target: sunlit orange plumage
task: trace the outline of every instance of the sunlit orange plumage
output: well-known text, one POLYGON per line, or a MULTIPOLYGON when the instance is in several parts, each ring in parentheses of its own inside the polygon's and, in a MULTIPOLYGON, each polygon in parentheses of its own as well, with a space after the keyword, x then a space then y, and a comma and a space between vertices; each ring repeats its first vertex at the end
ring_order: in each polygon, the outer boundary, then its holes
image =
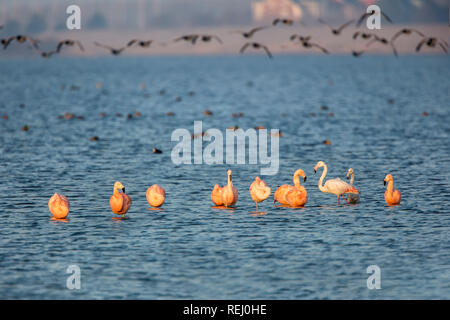
POLYGON ((48 205, 49 209, 55 219, 62 219, 66 218, 68 214, 70 209, 70 205, 68 199, 64 196, 57 193, 55 193, 49 200, 48 205))
POLYGON ((388 183, 388 185, 384 195, 387 204, 390 205, 396 205, 400 204, 401 198, 401 193, 398 189, 394 189, 394 185, 393 178, 391 174, 387 174, 384 180, 384 184, 388 183))
POLYGON ((256 212, 258 209, 258 203, 259 203, 267 199, 270 195, 271 191, 270 187, 268 187, 266 183, 258 177, 257 176, 250 186, 249 192, 250 192, 251 197, 256 204, 256 212))
POLYGON ((299 169, 294 173, 293 180, 295 186, 289 185, 283 185, 279 187, 276 191, 274 195, 274 203, 278 201, 279 203, 290 206, 295 207, 303 206, 307 201, 307 193, 305 187, 301 186, 299 178, 300 176, 304 178, 304 181, 306 181, 306 176, 303 170, 299 169))
POLYGON ((237 189, 233 186, 232 179, 232 170, 227 170, 228 180, 228 184, 221 188, 220 186, 216 184, 213 189, 211 195, 211 200, 218 206, 222 206, 228 207, 232 206, 237 202, 238 198, 238 193, 237 189))
POLYGON ((165 199, 165 190, 160 186, 156 184, 153 185, 147 189, 146 193, 146 197, 149 204, 154 207, 159 207, 164 203, 165 199))
POLYGON ((114 213, 124 216, 126 214, 130 207, 132 203, 131 199, 125 192, 125 188, 118 180, 114 185, 114 190, 113 194, 110 199, 110 205, 113 212, 114 213), (122 193, 119 192, 119 189, 121 189, 122 193))

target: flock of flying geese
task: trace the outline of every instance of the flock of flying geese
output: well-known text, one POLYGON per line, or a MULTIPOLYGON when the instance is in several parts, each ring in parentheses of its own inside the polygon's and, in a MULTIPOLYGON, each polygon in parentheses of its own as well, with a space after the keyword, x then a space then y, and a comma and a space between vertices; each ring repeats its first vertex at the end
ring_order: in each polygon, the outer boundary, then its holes
MULTIPOLYGON (((314 168, 314 174, 319 168, 323 168, 322 174, 318 182, 318 187, 321 192, 337 195, 338 205, 340 204, 340 198, 342 198, 349 204, 356 204, 360 202, 360 191, 353 186, 354 178, 354 171, 351 167, 347 173, 347 180, 350 176, 350 184, 338 178, 330 179, 323 183, 323 181, 327 173, 327 167, 324 161, 319 161, 314 168)), ((282 185, 275 190, 273 203, 280 202, 280 206, 293 208, 304 207, 307 202, 307 192, 304 186, 301 185, 299 177, 302 177, 305 183, 307 178, 303 169, 299 169, 294 172, 293 181, 294 185, 282 185)), ((232 177, 232 170, 228 170, 227 173, 228 180, 226 185, 222 187, 216 184, 211 193, 211 200, 216 205, 211 208, 222 209, 233 209, 238 200, 238 192, 237 188, 233 186, 232 177)), ((118 181, 114 183, 113 194, 110 199, 110 206, 113 212, 123 218, 130 208, 132 203, 130 196, 125 193, 125 188, 121 182, 118 181)), ((66 219, 70 209, 69 200, 64 196, 56 193, 49 199, 48 206, 50 211, 54 219, 66 219)), ((258 213, 258 204, 267 199, 271 193, 271 188, 262 180, 257 176, 250 186, 249 191, 252 199, 256 205, 256 213, 258 213)), ((150 210, 157 210, 163 205, 166 196, 165 191, 161 186, 154 184, 146 190, 146 199, 151 207, 150 210)), ((384 180, 384 184, 389 183, 384 195, 387 205, 399 205, 401 200, 401 194, 399 190, 395 189, 392 174, 387 174, 384 180)))
MULTIPOLYGON (((416 52, 419 52, 423 46, 434 48, 439 47, 447 54, 450 46, 445 40, 427 36, 423 33, 415 29, 409 28, 402 28, 392 36, 390 40, 372 33, 357 31, 351 36, 355 40, 359 38, 370 41, 365 44, 367 50, 372 44, 377 43, 390 46, 395 56, 398 56, 394 43, 398 37, 416 34, 422 38, 416 47, 416 52)), ((59 54, 63 46, 72 46, 77 45, 80 50, 85 51, 80 41, 68 39, 59 42, 55 50, 45 52, 40 50, 38 40, 25 35, 17 35, 4 39, 0 39, 0 42, 5 50, 13 40, 19 43, 29 42, 40 53, 43 58, 48 58, 55 54, 59 54)), ((131 39, 125 46, 117 48, 94 41, 94 45, 109 50, 112 55, 118 56, 127 48, 134 46, 138 46, 142 48, 148 48, 156 41, 152 40, 131 39)), ((299 45, 308 49, 315 48, 326 54, 330 53, 325 47, 314 41, 311 41, 312 37, 308 35, 292 34, 289 38, 290 44, 299 45)), ((194 45, 199 42, 204 42, 206 43, 214 41, 223 44, 222 40, 217 35, 207 34, 187 34, 174 39, 173 42, 184 41, 194 45)), ((273 21, 271 26, 264 26, 258 27, 245 31, 233 31, 230 33, 238 33, 245 39, 251 39, 255 33, 274 26, 280 25, 293 26, 295 22, 291 19, 278 18, 273 21)), ((238 52, 242 54, 249 48, 266 51, 265 52, 269 58, 274 58, 268 47, 262 43, 249 41, 244 44, 238 52)), ((351 20, 337 27, 333 27, 321 19, 318 19, 320 23, 325 25, 330 28, 332 34, 339 37, 344 29, 354 23, 356 20, 351 20)), ((355 24, 358 28, 365 19, 377 13, 374 11, 364 13, 355 24)), ((355 58, 361 56, 366 50, 352 50, 352 54, 355 58)), ((392 24, 392 20, 381 10, 380 15, 392 24)), ((163 47, 167 43, 160 43, 163 47)), ((281 46, 286 47, 287 43, 281 46)))

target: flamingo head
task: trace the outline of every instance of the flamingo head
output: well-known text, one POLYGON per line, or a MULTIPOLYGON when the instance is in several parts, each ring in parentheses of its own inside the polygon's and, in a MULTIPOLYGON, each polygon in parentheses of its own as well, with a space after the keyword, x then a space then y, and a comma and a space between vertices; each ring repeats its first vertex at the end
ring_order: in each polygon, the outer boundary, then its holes
POLYGON ((326 166, 324 165, 326 164, 322 161, 319 161, 314 168, 314 173, 316 173, 318 168, 326 166))
POLYGON ((304 181, 305 183, 307 179, 305 172, 303 171, 305 170, 299 169, 298 169, 294 174, 294 176, 299 176, 303 177, 304 181))
POLYGON ((349 179, 349 178, 353 173, 354 175, 354 170, 351 168, 349 168, 347 174, 347 179, 349 179))
POLYGON ((116 181, 114 185, 114 190, 119 189, 121 189, 124 194, 125 192, 125 188, 122 184, 121 182, 117 181, 116 181))
POLYGON ((386 176, 384 180, 384 185, 387 185, 385 184, 391 181, 393 181, 393 178, 391 174, 390 174, 386 175, 386 176))
POLYGON ((230 182, 231 180, 232 182, 232 171, 230 168, 227 172, 227 174, 230 182))

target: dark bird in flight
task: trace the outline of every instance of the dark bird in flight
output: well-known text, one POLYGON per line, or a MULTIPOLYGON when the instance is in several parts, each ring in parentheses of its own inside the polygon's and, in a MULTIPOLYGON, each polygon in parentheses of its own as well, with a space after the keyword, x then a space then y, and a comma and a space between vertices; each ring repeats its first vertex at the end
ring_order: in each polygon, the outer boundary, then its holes
POLYGON ((448 53, 448 43, 443 40, 442 40, 432 37, 428 38, 425 38, 419 42, 419 43, 416 48, 416 52, 419 52, 422 46, 425 45, 431 48, 435 48, 437 44, 438 45, 439 45, 445 53, 448 53))
POLYGON ((189 35, 184 35, 180 37, 175 39, 174 42, 183 41, 190 42, 194 45, 199 37, 199 36, 195 34, 191 34, 189 35))
POLYGON ((319 19, 319 22, 327 26, 331 29, 332 34, 337 35, 335 36, 340 35, 340 34, 344 28, 345 28, 354 22, 356 20, 352 20, 345 23, 340 26, 336 29, 337 28, 334 28, 321 19, 319 19))
POLYGON ((116 56, 121 54, 125 48, 126 47, 123 47, 119 49, 113 48, 109 46, 101 44, 97 42, 94 42, 94 43, 96 46, 104 48, 110 50, 111 54, 116 55, 116 56))
POLYGON ((357 39, 359 35, 362 38, 367 40, 368 39, 372 38, 374 35, 372 34, 358 31, 353 34, 353 39, 357 39))
POLYGON ((50 58, 52 55, 57 53, 57 51, 53 50, 54 51, 44 52, 40 50, 37 51, 40 53, 41 57, 46 58, 50 58))
POLYGON ((261 27, 257 27, 252 29, 248 31, 233 31, 230 33, 237 33, 241 34, 244 38, 248 39, 252 37, 255 33, 264 29, 268 28, 267 26, 263 26, 261 27))
POLYGON ((311 38, 311 36, 303 36, 298 34, 294 34, 290 36, 290 41, 294 41, 298 39, 301 42, 308 42, 311 38))
POLYGON ((392 43, 401 35, 410 35, 413 33, 415 33, 423 37, 425 37, 425 35, 419 31, 415 29, 405 28, 400 30, 391 38, 391 43, 392 43))
POLYGON ((290 26, 293 25, 294 21, 291 19, 279 18, 275 18, 277 19, 274 19, 272 24, 275 26, 276 25, 279 23, 283 23, 282 24, 290 26))
POLYGON ((129 41, 127 45, 127 47, 134 46, 132 45, 137 45, 143 48, 148 48, 152 44, 153 40, 144 40, 134 39, 130 41, 129 41))
POLYGON ((247 42, 240 50, 241 55, 249 46, 250 46, 254 48, 255 49, 262 49, 267 53, 268 57, 272 59, 273 57, 269 50, 265 45, 255 42, 247 42))
POLYGON ((397 58, 398 56, 398 54, 396 49, 393 43, 390 41, 383 37, 378 37, 378 36, 374 34, 372 40, 371 40, 367 43, 366 48, 367 48, 373 44, 374 43, 378 42, 384 45, 390 45, 393 51, 393 53, 397 58))
MULTIPOLYGON (((362 21, 370 16, 374 15, 377 12, 374 10, 369 11, 371 12, 367 12, 362 15, 358 21, 356 25, 358 28, 361 25, 362 21)), ((391 23, 392 23, 392 20, 382 11, 380 11, 381 14, 385 19, 391 23)))
POLYGON ((60 41, 57 46, 56 51, 59 53, 61 49, 64 45, 67 46, 73 46, 76 44, 82 52, 83 50, 84 52, 84 48, 82 45, 80 41, 76 40, 66 39, 67 40, 60 41))
POLYGON ((12 41, 16 40, 19 43, 23 43, 27 41, 31 43, 35 49, 38 49, 38 43, 39 41, 32 38, 28 36, 22 35, 18 35, 16 36, 12 36, 7 39, 1 39, 0 43, 2 44, 4 49, 6 49, 12 41))
POLYGON ((363 51, 358 51, 352 50, 352 55, 355 57, 359 57, 365 52, 363 51))
POLYGON ((310 42, 309 39, 311 37, 306 37, 308 40, 305 40, 305 38, 303 38, 304 40, 299 43, 305 48, 317 48, 323 52, 323 53, 328 54, 329 54, 328 50, 325 48, 316 43, 314 43, 310 42))
POLYGON ((206 34, 204 35, 199 35, 200 40, 204 42, 209 42, 213 39, 214 39, 221 44, 223 44, 222 40, 218 37, 219 36, 206 34))

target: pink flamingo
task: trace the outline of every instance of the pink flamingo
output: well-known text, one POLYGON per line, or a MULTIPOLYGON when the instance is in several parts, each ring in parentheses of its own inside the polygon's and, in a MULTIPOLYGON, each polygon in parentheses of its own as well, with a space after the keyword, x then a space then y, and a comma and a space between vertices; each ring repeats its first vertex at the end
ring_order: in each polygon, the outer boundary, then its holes
POLYGON ((211 200, 218 206, 222 206, 229 207, 233 205, 237 202, 238 198, 238 193, 237 189, 233 186, 232 179, 232 170, 228 170, 227 173, 228 177, 228 181, 227 185, 222 188, 217 184, 215 185, 213 190, 211 194, 211 200))
POLYGON ((319 161, 314 168, 314 172, 316 173, 318 168, 323 167, 323 172, 321 178, 319 179, 318 186, 319 190, 325 193, 335 194, 338 199, 338 204, 340 204, 340 196, 348 203, 347 199, 342 195, 348 193, 359 194, 359 191, 351 185, 347 183, 339 178, 331 179, 327 180, 323 186, 322 184, 324 179, 327 173, 327 166, 323 161, 319 161))
POLYGON ((55 219, 64 219, 66 218, 68 214, 70 209, 70 205, 68 199, 64 196, 57 193, 56 193, 49 199, 48 204, 48 206, 50 211, 55 219))
POLYGON ((256 211, 258 211, 258 203, 262 202, 267 199, 270 195, 271 191, 270 187, 268 187, 266 183, 258 177, 257 176, 250 186, 249 192, 250 192, 251 197, 256 204, 256 211))
POLYGON ((388 205, 396 205, 400 204, 401 198, 401 193, 398 189, 394 189, 394 185, 393 178, 391 174, 387 174, 384 180, 384 184, 385 186, 388 181, 388 185, 384 195, 386 201, 388 205))
POLYGON ((165 190, 160 186, 156 184, 153 185, 147 189, 146 193, 146 197, 149 204, 154 207, 159 207, 164 203, 165 199, 165 190))
POLYGON ((294 186, 288 185, 283 185, 278 188, 274 194, 274 203, 278 202, 285 205, 294 206, 303 206, 307 201, 307 194, 306 190, 300 183, 299 176, 303 177, 304 182, 306 182, 306 175, 302 169, 297 169, 294 174, 293 179, 294 186), (288 194, 293 191, 290 195, 288 200, 288 194))

